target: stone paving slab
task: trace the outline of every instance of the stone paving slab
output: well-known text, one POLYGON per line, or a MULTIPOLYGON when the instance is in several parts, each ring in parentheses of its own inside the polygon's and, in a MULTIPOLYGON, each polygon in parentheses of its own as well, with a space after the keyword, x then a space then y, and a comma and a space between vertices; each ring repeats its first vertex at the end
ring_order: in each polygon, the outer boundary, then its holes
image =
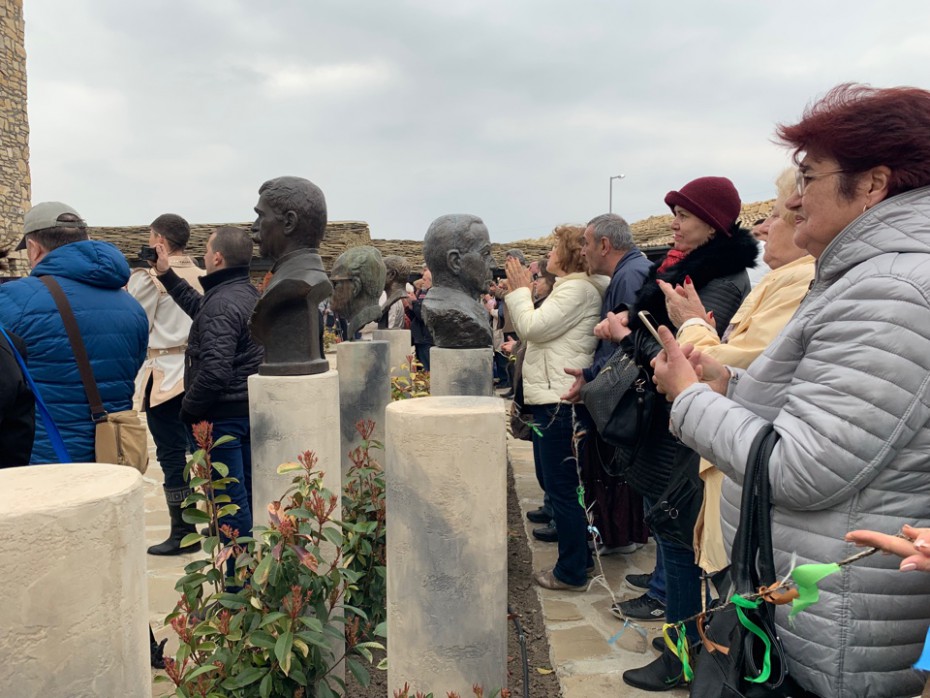
MULTIPOLYGON (((651 646, 651 640, 661 634, 662 623, 644 622, 633 624, 615 638, 625 625, 608 611, 612 603, 635 597, 641 593, 625 588, 624 575, 634 573, 647 573, 653 569, 655 558, 655 545, 651 542, 633 554, 604 556, 600 558, 601 583, 596 579, 585 593, 570 591, 558 592, 537 587, 550 644, 550 659, 559 679, 563 698, 588 698, 595 696, 647 697, 655 694, 630 687, 621 681, 624 670, 641 667, 659 655, 651 646)), ((523 513, 542 505, 542 494, 535 477, 531 442, 511 439, 508 435, 508 450, 514 474, 516 492, 523 513)), ((551 569, 557 558, 557 545, 538 541, 530 534, 534 525, 524 518, 524 527, 532 554, 534 570, 551 569)), ((687 690, 678 689, 666 695, 687 695, 687 690)))

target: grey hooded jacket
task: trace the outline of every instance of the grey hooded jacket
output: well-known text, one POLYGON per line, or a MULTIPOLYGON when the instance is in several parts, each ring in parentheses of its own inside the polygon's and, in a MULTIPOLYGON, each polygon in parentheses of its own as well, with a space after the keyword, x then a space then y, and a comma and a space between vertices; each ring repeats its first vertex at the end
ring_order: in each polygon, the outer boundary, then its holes
MULTIPOLYGON (((788 574, 795 554, 797 564, 839 561, 859 550, 842 540, 847 531, 861 528, 896 533, 903 523, 930 527, 930 186, 887 199, 856 219, 834 239, 820 257, 811 290, 786 328, 746 371, 733 370, 727 398, 696 384, 681 393, 672 407, 672 432, 727 474, 721 504, 725 540, 730 547, 739 518, 740 486, 752 440, 766 422, 773 422, 780 439, 770 460, 775 558, 779 575, 788 574)), ((807 689, 825 697, 909 697, 919 694, 924 681, 910 666, 917 660, 930 622, 930 574, 898 572, 899 559, 877 554, 847 567, 820 582, 821 600, 788 623, 786 607, 778 607, 777 618, 792 675, 807 689)))

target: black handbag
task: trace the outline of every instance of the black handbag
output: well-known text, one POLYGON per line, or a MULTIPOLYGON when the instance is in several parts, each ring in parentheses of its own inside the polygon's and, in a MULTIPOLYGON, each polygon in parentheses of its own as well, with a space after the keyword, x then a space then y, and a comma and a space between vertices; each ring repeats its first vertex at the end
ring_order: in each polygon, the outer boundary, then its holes
POLYGON ((698 474, 700 457, 693 451, 680 444, 676 451, 672 478, 656 504, 646 511, 644 519, 648 526, 662 539, 668 539, 693 550, 694 529, 703 501, 704 486, 698 474))
MULTIPOLYGON (((767 638, 767 643, 741 623, 736 606, 732 605, 722 610, 708 613, 705 633, 705 647, 697 656, 690 694, 692 698, 745 698, 789 695, 784 654, 774 623, 774 605, 763 601, 756 606, 747 603, 739 610, 767 638), (766 653, 768 653, 768 677, 763 680, 766 653)), ((729 591, 720 590, 721 604, 735 595, 748 595, 773 584, 776 580, 771 531, 771 498, 768 474, 768 461, 779 437, 770 424, 755 439, 751 448, 743 484, 740 523, 734 540, 728 576, 729 591)))
POLYGON ((581 398, 602 439, 617 448, 615 456, 606 469, 611 476, 620 476, 635 460, 640 450, 652 435, 653 417, 656 394, 648 374, 643 365, 640 343, 634 339, 633 357, 622 347, 617 349, 596 377, 581 388, 581 398))

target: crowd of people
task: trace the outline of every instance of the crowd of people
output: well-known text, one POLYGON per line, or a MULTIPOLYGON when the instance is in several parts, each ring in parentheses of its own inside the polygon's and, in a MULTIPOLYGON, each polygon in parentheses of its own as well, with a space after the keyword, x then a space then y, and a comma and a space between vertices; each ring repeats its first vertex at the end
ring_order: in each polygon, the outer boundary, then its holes
MULTIPOLYGON (((777 439, 768 461, 775 561, 779 578, 801 562, 838 562, 865 544, 901 556, 900 571, 930 569, 930 91, 841 85, 808 107, 798 123, 777 128, 777 136, 794 154, 794 166, 776 176, 772 215, 744 226, 739 191, 726 176, 702 176, 668 192, 663 201, 672 214, 673 246, 655 263, 636 247, 627 221, 613 213, 555 228, 548 257, 529 264, 520 249, 507 251, 503 274, 482 298, 494 339, 496 379, 530 436, 543 503, 526 517, 538 525, 532 535, 559 548, 554 567, 536 572, 535 583, 548 590, 585 592, 596 554, 629 553, 655 538, 655 570, 624 580, 639 594, 610 608, 618 618, 684 624, 678 643, 701 647, 695 620, 712 595, 723 594, 750 451, 758 435, 773 428, 777 439), (657 396, 632 452, 600 432, 584 405, 585 393, 619 356, 627 357, 649 376, 635 388, 657 396)), ((208 239, 202 271, 186 252, 191 229, 180 215, 162 214, 150 226, 151 265, 133 272, 114 246, 89 239, 86 223, 70 205, 45 201, 26 213, 21 244, 33 269, 30 277, 0 285, 0 467, 61 461, 60 432, 69 462, 94 461, 94 430, 81 377, 55 303, 39 279, 54 275, 71 302, 107 412, 127 410, 140 398, 162 470, 171 526, 167 540, 148 549, 152 555, 178 555, 198 548, 180 543, 194 528, 182 518, 189 489, 183 477, 186 451, 196 448, 192 424, 209 420, 215 437, 232 436, 215 454, 237 479, 228 492, 238 509, 227 522, 243 536, 252 531, 251 459, 247 380, 260 366, 264 352, 249 333, 249 320, 260 294, 248 277, 254 236, 238 228, 220 227, 208 239)), ((789 622, 783 607, 774 614, 789 673, 782 696, 914 696, 924 683, 914 668, 930 621, 930 577, 896 573, 894 557, 870 556, 821 581, 819 602, 789 622)), ((429 268, 413 279, 406 259, 387 256, 379 329, 410 329, 417 359, 428 372, 432 340, 421 310, 433 284, 429 268)), ((680 654, 665 646, 653 661, 622 676, 632 686, 654 692, 688 685, 680 654)), ((253 233, 267 249, 276 244, 288 209, 300 206, 272 181, 262 186, 253 233)), ((321 220, 318 212, 298 217, 312 227, 321 220)), ((294 230, 290 234, 315 238, 321 230, 294 230)), ((321 307, 334 329, 340 319, 321 307)))

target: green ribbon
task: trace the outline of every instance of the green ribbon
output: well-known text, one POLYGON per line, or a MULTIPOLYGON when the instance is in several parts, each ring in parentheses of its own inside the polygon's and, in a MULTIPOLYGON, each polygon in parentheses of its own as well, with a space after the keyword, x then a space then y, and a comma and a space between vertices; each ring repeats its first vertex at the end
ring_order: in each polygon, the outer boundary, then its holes
POLYGON ((769 679, 771 672, 771 642, 767 634, 747 617, 743 609, 757 609, 762 602, 761 600, 751 601, 735 593, 729 600, 736 606, 737 614, 740 622, 746 629, 761 639, 765 647, 762 670, 758 676, 754 678, 746 676, 745 680, 753 683, 763 683, 769 679))
POLYGON ((582 509, 582 510, 586 510, 584 498, 585 491, 583 486, 579 485, 576 489, 577 496, 579 505, 582 509))
POLYGON ((686 635, 686 630, 684 622, 681 622, 676 625, 667 623, 663 625, 663 637, 666 645, 674 655, 678 658, 682 665, 683 678, 688 682, 693 681, 693 670, 690 663, 689 646, 686 635), (675 628, 677 635, 675 642, 672 641, 668 631, 675 628))
POLYGON ((835 562, 826 564, 808 564, 798 566, 791 572, 791 576, 797 587, 798 596, 792 603, 792 609, 789 614, 789 618, 792 618, 805 609, 819 600, 819 592, 818 583, 824 578, 839 571, 840 567, 835 562))

